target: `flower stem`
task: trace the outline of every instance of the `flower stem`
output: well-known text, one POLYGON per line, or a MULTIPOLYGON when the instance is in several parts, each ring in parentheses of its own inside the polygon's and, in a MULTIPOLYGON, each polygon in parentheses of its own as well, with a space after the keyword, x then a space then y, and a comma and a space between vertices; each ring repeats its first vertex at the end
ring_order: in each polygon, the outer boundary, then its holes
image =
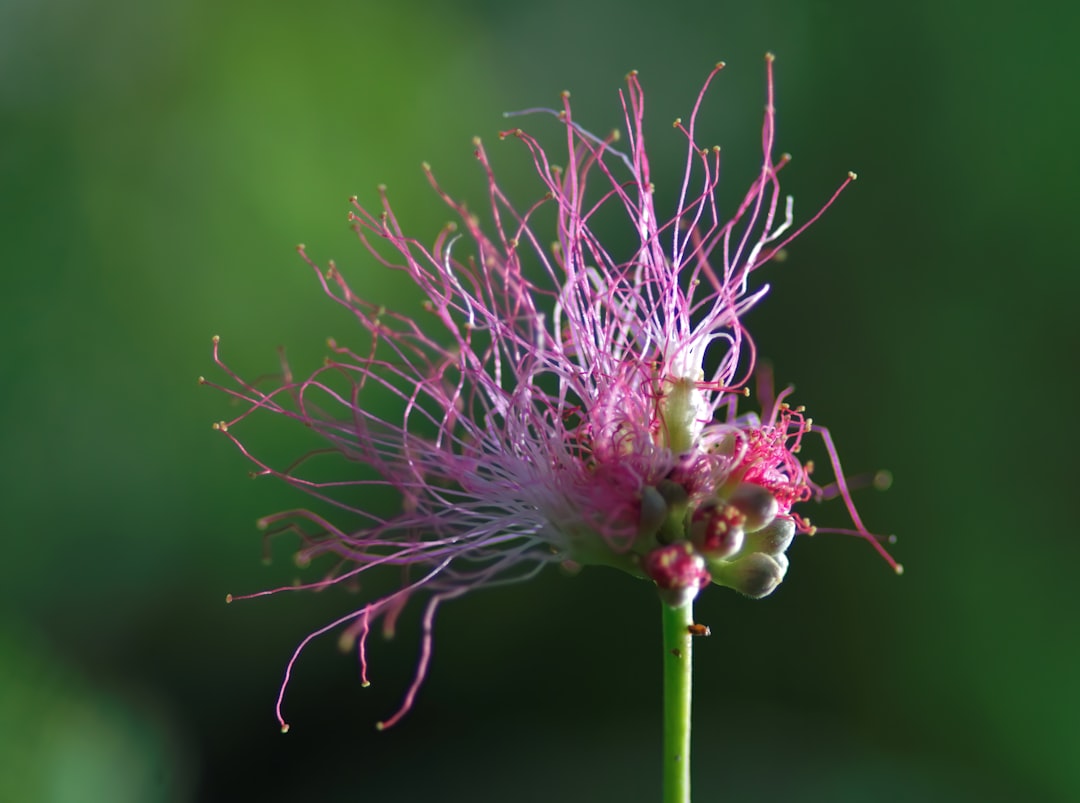
POLYGON ((676 609, 661 601, 663 629, 663 679, 664 693, 663 716, 663 803, 690 803, 690 747, 691 725, 692 659, 690 626, 693 622, 691 602, 676 609))

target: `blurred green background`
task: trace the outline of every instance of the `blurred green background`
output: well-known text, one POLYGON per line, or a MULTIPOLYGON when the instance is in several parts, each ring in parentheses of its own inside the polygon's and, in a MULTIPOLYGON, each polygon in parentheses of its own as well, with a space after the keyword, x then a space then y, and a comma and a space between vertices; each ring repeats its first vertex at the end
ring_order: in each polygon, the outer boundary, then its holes
MULTIPOLYGON (((344 224, 347 195, 373 204, 384 181, 410 234, 430 240, 447 217, 418 168, 427 159, 445 186, 480 209, 483 185, 469 139, 482 134, 516 198, 535 196, 522 148, 497 141, 501 111, 556 103, 559 90, 572 89, 578 119, 600 132, 620 123, 616 92, 633 67, 646 85, 658 198, 669 192, 682 151, 669 120, 687 114, 705 72, 720 58, 729 63, 710 98, 703 140, 724 144, 729 202, 755 171, 766 49, 777 52, 779 147, 796 157, 783 176, 805 217, 852 168, 861 178, 768 276, 776 290, 749 322, 778 375, 834 434, 850 473, 891 468, 894 488, 857 497, 869 526, 901 535, 895 552, 909 570, 899 579, 863 544, 836 536, 796 542, 789 578, 774 596, 757 604, 711 588, 697 608, 715 636, 697 643, 696 800, 791 801, 1063 801, 1080 799, 1080 603, 1072 573, 1080 550, 1065 505, 1076 485, 1074 432, 1065 403, 1077 393, 1077 259, 1068 234, 1075 220, 1080 112, 1075 102, 1077 9, 1051 14, 1003 3, 726 2, 309 3, 4 0, 0 5, 0 193, 3 252, 2 495, 8 558, 0 599, 0 801, 638 801, 658 798, 659 659, 657 601, 646 585, 601 569, 480 593, 444 608, 431 675, 411 716, 381 735, 372 726, 395 708, 415 664, 417 621, 407 617, 396 642, 373 641, 372 688, 361 689, 355 659, 323 639, 301 660, 287 703, 292 732, 279 734, 272 707, 287 656, 303 635, 358 603, 348 594, 287 595, 225 607, 223 597, 292 580, 287 543, 265 567, 255 517, 298 502, 271 480, 249 481, 246 462, 209 424, 233 413, 225 397, 194 382, 213 373, 209 337, 220 333, 230 362, 249 377, 276 369, 276 346, 286 343, 297 371, 318 365, 327 336, 353 337, 350 318, 328 302, 292 249, 302 241, 321 262, 333 257, 370 298, 414 308, 410 288, 373 265, 344 224)), ((258 431, 264 451, 285 461, 303 447, 302 433, 272 421, 258 431)), ((811 511, 820 524, 844 522, 837 506, 811 511)))

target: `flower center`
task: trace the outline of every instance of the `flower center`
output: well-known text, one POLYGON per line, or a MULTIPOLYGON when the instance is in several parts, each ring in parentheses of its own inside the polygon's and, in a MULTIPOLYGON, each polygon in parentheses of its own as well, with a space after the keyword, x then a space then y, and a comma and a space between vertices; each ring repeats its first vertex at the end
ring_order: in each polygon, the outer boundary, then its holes
POLYGON ((665 378, 663 382, 662 392, 657 411, 660 427, 658 437, 661 445, 665 446, 676 455, 688 453, 694 449, 703 426, 708 419, 708 414, 704 397, 696 382, 688 378, 665 378))

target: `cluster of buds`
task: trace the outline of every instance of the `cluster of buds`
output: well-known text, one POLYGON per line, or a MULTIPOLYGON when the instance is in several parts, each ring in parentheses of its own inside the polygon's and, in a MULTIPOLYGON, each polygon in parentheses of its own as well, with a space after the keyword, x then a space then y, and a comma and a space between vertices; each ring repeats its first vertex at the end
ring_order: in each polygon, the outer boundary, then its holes
POLYGON ((670 477, 642 489, 638 535, 632 549, 643 574, 655 582, 664 601, 677 608, 693 601, 699 590, 711 583, 729 587, 748 597, 759 599, 773 592, 785 576, 789 564, 786 553, 798 529, 811 533, 814 528, 804 519, 791 512, 791 504, 813 494, 808 468, 796 459, 800 437, 812 427, 812 421, 803 418, 801 411, 780 403, 774 422, 764 427, 751 415, 722 441, 718 452, 730 457, 712 483, 695 471, 673 471, 670 477))
POLYGON ((719 584, 730 587, 752 598, 760 598, 772 592, 783 578, 787 568, 786 550, 795 535, 795 524, 791 518, 777 518, 778 506, 776 498, 764 487, 748 483, 736 485, 727 499, 717 496, 700 506, 694 513, 690 528, 690 538, 695 547, 705 558, 713 579, 719 584))

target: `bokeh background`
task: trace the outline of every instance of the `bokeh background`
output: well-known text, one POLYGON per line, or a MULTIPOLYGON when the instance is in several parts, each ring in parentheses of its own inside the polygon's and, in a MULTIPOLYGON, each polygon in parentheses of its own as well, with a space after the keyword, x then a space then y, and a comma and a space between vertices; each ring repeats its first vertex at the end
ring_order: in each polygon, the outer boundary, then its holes
MULTIPOLYGON (((724 145, 730 202, 756 169, 765 50, 777 52, 779 147, 795 154, 783 177, 805 216, 854 168, 861 178, 770 274, 776 290, 750 320, 762 350, 818 421, 830 425, 851 473, 890 468, 896 480, 888 494, 865 490, 857 499, 872 528, 896 532, 907 575, 897 579, 866 545, 837 536, 796 542, 791 575, 774 597, 754 604, 715 588, 702 596, 697 615, 715 634, 697 643, 695 777, 699 801, 1063 801, 1080 799, 1080 649, 1073 498, 1080 272, 1071 235, 1077 214, 1076 8, 999 3, 728 2, 372 2, 255 3, 5 0, 0 5, 0 219, 3 246, 0 500, 7 544, 0 593, 0 801, 629 801, 658 799, 659 662, 657 601, 646 585, 602 569, 481 593, 444 608, 432 671, 414 712, 397 728, 377 734, 372 725, 395 709, 415 664, 417 621, 407 616, 395 642, 373 642, 373 686, 361 689, 354 656, 338 654, 333 637, 316 643, 299 665, 287 703, 292 732, 279 734, 272 707, 285 661, 301 636, 358 603, 350 594, 288 595, 226 606, 223 597, 290 581, 296 573, 283 542, 265 567, 255 517, 298 502, 274 481, 247 479, 248 464, 209 424, 233 413, 225 397, 194 381, 213 374, 209 338, 220 333, 231 363, 250 376, 274 370, 280 343, 298 370, 319 364, 328 335, 349 342, 354 324, 322 294, 292 248, 303 241, 320 261, 335 257, 356 287, 387 304, 415 305, 411 289, 373 264, 344 224, 348 195, 370 202, 384 181, 411 233, 430 239, 447 217, 418 168, 427 159, 448 188, 482 206, 482 183, 469 138, 485 136, 507 185, 523 200, 537 191, 521 148, 496 141, 504 110, 556 103, 559 90, 572 89, 578 118, 598 132, 619 124, 616 92, 629 68, 639 69, 648 95, 654 172, 663 198, 682 152, 669 120, 688 111, 705 72, 719 58, 729 62, 709 100, 704 139, 724 145)), ((305 447, 304 435, 273 421, 257 431, 263 451, 285 461, 305 447)), ((844 522, 836 505, 812 512, 820 524, 844 522)))

